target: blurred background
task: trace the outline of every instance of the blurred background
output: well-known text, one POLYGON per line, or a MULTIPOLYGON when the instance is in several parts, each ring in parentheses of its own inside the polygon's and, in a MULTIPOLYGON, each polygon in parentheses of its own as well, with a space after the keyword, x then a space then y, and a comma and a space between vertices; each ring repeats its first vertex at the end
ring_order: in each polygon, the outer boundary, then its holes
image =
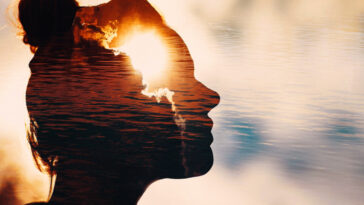
MULTIPOLYGON (((139 205, 160 204, 164 205, 207 204, 211 205, 230 204, 269 205, 321 205, 364 204, 364 79, 364 12, 364 0, 228 0, 220 1, 198 0, 150 0, 152 4, 163 14, 168 24, 181 35, 189 47, 195 62, 196 78, 221 95, 221 103, 208 114, 214 121, 213 133, 214 137, 213 149, 215 158, 214 166, 209 173, 201 177, 179 180, 165 179, 152 184, 140 200, 139 205)), ((15 1, 3 0, 0 5, 0 204, 18 204, 47 198, 49 183, 48 177, 38 172, 34 165, 25 136, 25 122, 27 113, 25 105, 25 90, 30 73, 28 64, 32 56, 29 50, 16 35, 20 31, 12 21, 15 1)), ((93 5, 103 2, 96 0, 81 0, 81 5, 93 5)))

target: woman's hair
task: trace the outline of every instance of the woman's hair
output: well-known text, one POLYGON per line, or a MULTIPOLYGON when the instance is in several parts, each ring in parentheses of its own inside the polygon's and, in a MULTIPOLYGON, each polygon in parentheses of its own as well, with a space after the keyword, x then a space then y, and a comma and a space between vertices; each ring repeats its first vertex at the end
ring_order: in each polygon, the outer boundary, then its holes
POLYGON ((66 32, 71 28, 74 17, 78 7, 78 3, 74 0, 20 0, 18 7, 18 16, 19 20, 22 25, 24 31, 23 36, 23 42, 30 45, 32 52, 35 52, 38 47, 45 44, 50 40, 52 36, 61 35, 66 32))

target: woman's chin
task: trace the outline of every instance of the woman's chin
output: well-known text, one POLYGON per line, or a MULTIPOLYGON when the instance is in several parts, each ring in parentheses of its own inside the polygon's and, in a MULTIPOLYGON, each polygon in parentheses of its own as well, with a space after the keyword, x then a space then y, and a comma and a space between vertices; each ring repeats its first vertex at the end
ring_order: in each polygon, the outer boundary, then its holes
POLYGON ((175 167, 171 169, 171 166, 167 174, 169 176, 166 178, 171 178, 178 179, 194 177, 201 176, 207 173, 211 168, 213 164, 213 155, 212 151, 210 147, 205 147, 207 148, 199 149, 187 149, 182 156, 182 157, 178 163, 179 164, 175 167), (179 168, 177 169, 173 169, 177 167, 179 168))
POLYGON ((205 174, 212 168, 213 162, 213 155, 212 151, 210 147, 207 148, 195 151, 192 152, 194 153, 190 155, 190 159, 186 162, 186 177, 195 177, 200 176, 205 174))

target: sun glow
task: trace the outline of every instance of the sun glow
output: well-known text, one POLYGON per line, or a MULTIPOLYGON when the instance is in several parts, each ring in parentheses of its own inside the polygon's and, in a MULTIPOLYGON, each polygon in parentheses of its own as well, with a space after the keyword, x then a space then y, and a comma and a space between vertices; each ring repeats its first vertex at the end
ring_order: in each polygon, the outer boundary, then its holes
POLYGON ((111 0, 77 0, 77 1, 80 5, 81 6, 96 6, 102 4, 107 3, 111 0))
POLYGON ((134 35, 129 38, 123 45, 116 49, 117 52, 125 52, 130 58, 132 64, 134 68, 142 73, 144 83, 151 83, 157 80, 165 71, 167 67, 167 63, 168 57, 166 47, 159 36, 155 31, 150 31, 146 32, 141 32, 134 35))
POLYGON ((114 49, 116 55, 122 52, 126 53, 130 58, 131 63, 135 70, 139 71, 142 75, 143 81, 145 88, 141 93, 149 97, 155 97, 158 103, 161 101, 162 97, 166 97, 168 101, 172 103, 172 110, 176 111, 175 108, 172 97, 173 98, 174 93, 165 87, 156 86, 163 78, 167 68, 168 55, 166 47, 161 38, 156 31, 149 31, 145 32, 137 32, 126 40, 119 48, 114 49))
POLYGON ((151 98, 154 97, 158 103, 165 97, 171 104, 171 109, 175 112, 174 119, 176 123, 180 128, 182 132, 181 134, 182 136, 185 129, 185 120, 178 112, 176 108, 175 103, 173 99, 174 92, 170 90, 166 87, 159 87, 154 85, 159 83, 158 82, 162 80, 167 70, 168 66, 168 62, 169 58, 166 45, 162 40, 158 33, 154 31, 150 31, 146 32, 142 32, 135 34, 125 41, 123 45, 118 48, 114 49, 116 55, 122 52, 126 53, 130 58, 132 64, 135 69, 141 72, 143 79, 143 84, 145 85, 145 89, 141 91, 142 94, 151 98))

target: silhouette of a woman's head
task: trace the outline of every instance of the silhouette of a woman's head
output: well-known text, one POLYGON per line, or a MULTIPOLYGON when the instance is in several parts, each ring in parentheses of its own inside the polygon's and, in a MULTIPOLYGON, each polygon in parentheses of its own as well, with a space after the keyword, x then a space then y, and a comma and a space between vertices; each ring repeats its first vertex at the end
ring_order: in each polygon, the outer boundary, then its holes
POLYGON ((54 193, 49 203, 72 204, 135 204, 148 185, 156 180, 164 178, 183 178, 203 175, 211 168, 213 161, 211 148, 212 138, 211 132, 212 122, 207 113, 219 103, 219 95, 195 79, 193 61, 186 46, 177 33, 165 25, 161 17, 148 2, 143 0, 127 1, 113 1, 96 7, 80 9, 76 15, 77 3, 71 0, 21 0, 19 7, 19 18, 25 31, 24 42, 30 45, 36 53, 29 65, 32 72, 28 85, 26 96, 27 106, 31 122, 28 138, 39 169, 57 175, 54 193), (115 20, 119 26, 118 35, 114 44, 127 33, 131 23, 153 28, 164 38, 170 53, 174 54, 159 84, 173 92, 173 101, 167 96, 158 99, 141 93, 145 88, 142 74, 135 70, 127 54, 115 55, 113 51, 100 44, 90 43, 84 36, 106 34, 102 28, 115 20))

